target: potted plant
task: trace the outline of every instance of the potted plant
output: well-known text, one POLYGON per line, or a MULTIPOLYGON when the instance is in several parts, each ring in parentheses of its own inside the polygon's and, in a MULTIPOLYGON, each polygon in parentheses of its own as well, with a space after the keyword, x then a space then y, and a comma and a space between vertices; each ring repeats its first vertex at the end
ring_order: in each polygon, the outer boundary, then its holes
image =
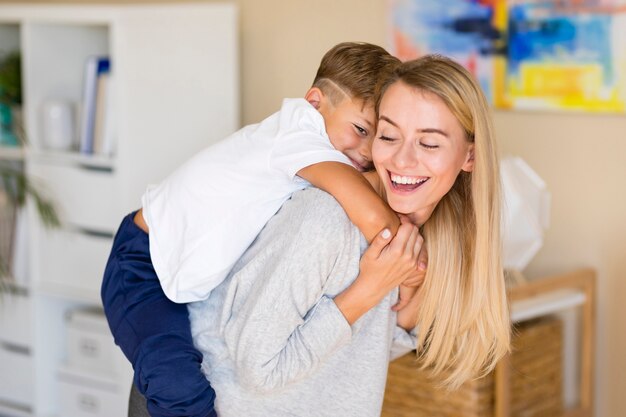
MULTIPOLYGON (((10 52, 5 54, 0 54, 0 146, 23 146, 26 142, 26 136, 20 118, 14 116, 18 113, 22 102, 21 77, 21 58, 19 52, 10 52)), ((40 193, 25 174, 22 163, 18 161, 4 161, 0 159, 0 192, 5 206, 16 210, 24 206, 27 199, 31 197, 45 226, 55 227, 59 225, 59 220, 53 204, 40 193)), ((10 259, 6 259, 7 255, 0 252, 0 293, 10 287, 3 278, 9 275, 10 259)), ((8 233, 4 227, 2 233, 8 233)))

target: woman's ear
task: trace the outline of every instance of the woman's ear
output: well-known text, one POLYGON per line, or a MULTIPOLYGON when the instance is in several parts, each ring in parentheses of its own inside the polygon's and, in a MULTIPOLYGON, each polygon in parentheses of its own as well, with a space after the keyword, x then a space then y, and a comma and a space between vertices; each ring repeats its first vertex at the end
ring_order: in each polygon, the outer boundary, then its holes
POLYGON ((469 144, 466 160, 462 166, 462 170, 468 172, 472 172, 474 168, 474 145, 473 143, 469 144))
POLYGON ((324 96, 322 91, 317 87, 311 87, 307 92, 304 97, 315 109, 319 110, 324 96))

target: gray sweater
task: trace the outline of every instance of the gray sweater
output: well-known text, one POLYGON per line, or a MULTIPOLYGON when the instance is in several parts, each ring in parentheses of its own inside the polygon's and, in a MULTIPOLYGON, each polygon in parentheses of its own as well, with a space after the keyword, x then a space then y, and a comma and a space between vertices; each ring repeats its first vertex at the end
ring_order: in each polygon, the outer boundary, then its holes
POLYGON ((390 310, 397 298, 397 289, 388 295, 351 327, 332 300, 357 277, 360 256, 366 245, 364 238, 331 196, 317 189, 308 189, 296 193, 269 222, 255 241, 239 261, 227 279, 212 292, 208 300, 189 305, 194 342, 204 355, 203 370, 217 393, 216 408, 220 417, 268 417, 272 416, 341 417, 363 417, 380 415, 388 365, 388 361, 415 348, 415 338, 396 326, 396 315, 390 310))

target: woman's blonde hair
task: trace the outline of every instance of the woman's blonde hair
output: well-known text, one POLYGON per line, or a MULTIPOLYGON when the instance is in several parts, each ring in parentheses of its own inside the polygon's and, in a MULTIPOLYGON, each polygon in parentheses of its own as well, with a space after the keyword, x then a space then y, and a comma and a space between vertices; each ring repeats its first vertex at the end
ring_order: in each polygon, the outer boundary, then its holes
POLYGON ((453 389, 468 379, 481 376, 493 369, 497 361, 510 349, 510 322, 501 259, 500 213, 501 209, 500 182, 498 156, 489 107, 480 87, 468 71, 456 62, 440 55, 429 55, 418 59, 401 64, 381 86, 379 100, 392 83, 401 82, 420 91, 430 92, 441 98, 463 127, 467 140, 474 143, 474 168, 472 172, 461 172, 452 188, 440 201, 422 230, 428 254, 428 267, 422 290, 423 296, 418 323, 418 354, 423 369, 428 368, 443 378, 443 384, 453 389))

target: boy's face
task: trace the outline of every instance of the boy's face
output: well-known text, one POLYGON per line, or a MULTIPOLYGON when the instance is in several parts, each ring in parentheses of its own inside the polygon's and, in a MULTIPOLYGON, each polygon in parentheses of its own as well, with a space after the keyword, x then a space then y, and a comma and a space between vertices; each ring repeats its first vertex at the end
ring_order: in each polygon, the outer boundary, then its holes
POLYGON ((375 112, 373 104, 364 104, 362 100, 346 98, 334 105, 326 99, 322 100, 318 109, 324 119, 327 133, 333 146, 347 156, 355 167, 362 172, 372 169, 371 146, 376 129, 376 123, 375 112))

